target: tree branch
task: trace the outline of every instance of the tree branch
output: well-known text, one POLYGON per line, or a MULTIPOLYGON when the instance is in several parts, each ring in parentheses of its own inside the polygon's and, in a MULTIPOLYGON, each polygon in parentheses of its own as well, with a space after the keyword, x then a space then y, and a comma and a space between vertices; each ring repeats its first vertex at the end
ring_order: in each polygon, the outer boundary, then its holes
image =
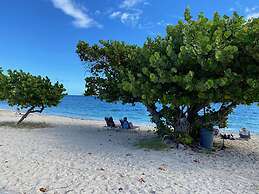
POLYGON ((45 107, 44 108, 43 104, 40 110, 34 110, 29 113, 37 113, 35 112, 40 113, 42 113, 45 107))
POLYGON ((42 113, 43 109, 44 111, 45 106, 43 105, 42 104, 41 109, 37 110, 33 110, 35 109, 35 106, 33 106, 27 110, 27 111, 21 118, 17 123, 17 125, 21 123, 30 113, 37 113, 35 112, 40 113, 42 113))
MULTIPOLYGON (((237 104, 233 102, 229 103, 231 104, 226 105, 226 103, 222 103, 222 104, 219 110, 211 113, 208 113, 205 115, 208 119, 209 120, 205 122, 208 124, 217 125, 224 127, 223 126, 225 127, 225 123, 227 119, 228 114, 237 106, 237 104)), ((200 119, 201 121, 204 120, 205 117, 204 116, 200 116, 200 119)))

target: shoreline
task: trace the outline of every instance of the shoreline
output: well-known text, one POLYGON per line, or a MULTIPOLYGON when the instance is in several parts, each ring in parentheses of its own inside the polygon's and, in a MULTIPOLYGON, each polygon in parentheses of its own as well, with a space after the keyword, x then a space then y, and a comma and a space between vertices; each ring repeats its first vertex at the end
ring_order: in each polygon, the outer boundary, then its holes
MULTIPOLYGON (((49 116, 66 118, 75 119, 86 121, 90 121, 103 122, 105 124, 106 124, 104 118, 83 118, 78 116, 78 117, 76 116, 62 115, 62 113, 58 114, 60 113, 54 114, 56 113, 47 113, 43 111, 42 113, 31 113, 33 114, 41 116, 44 116, 49 117, 49 116)), ((154 124, 150 122, 149 123, 143 122, 144 123, 138 122, 133 121, 135 125, 144 127, 142 126, 154 127, 154 124)), ((0 108, 0 111, 5 111, 9 112, 16 113, 16 111, 9 109, 0 108)), ((113 121, 117 124, 119 124, 119 120, 117 120, 113 121)), ((23 113, 26 111, 22 111, 23 113)), ((26 120, 27 119, 23 120, 26 121, 26 120)))
MULTIPOLYGON (((44 113, 45 112, 41 113, 32 113, 35 115, 46 117, 57 117, 73 119, 77 120, 84 121, 103 123, 103 125, 106 125, 104 118, 103 119, 93 118, 94 119, 88 118, 83 118, 70 116, 66 115, 58 114, 52 113, 54 114, 48 113, 44 113)), ((150 122, 151 123, 144 123, 134 122, 135 125, 140 127, 142 128, 146 128, 144 127, 151 129, 149 128, 154 128, 155 126, 154 124, 150 122)), ((224 129, 220 129, 221 132, 232 133, 236 135, 238 135, 240 129, 235 129, 228 128, 224 129)), ((250 131, 252 135, 254 135, 259 137, 259 131, 250 131)), ((15 111, 14 110, 6 109, 1 108, 0 111, 5 111, 15 113, 15 111)), ((115 124, 118 125, 120 124, 119 121, 115 120, 115 124)), ((24 121, 26 122, 26 118, 24 121)), ((248 130, 250 130, 249 128, 248 130)))

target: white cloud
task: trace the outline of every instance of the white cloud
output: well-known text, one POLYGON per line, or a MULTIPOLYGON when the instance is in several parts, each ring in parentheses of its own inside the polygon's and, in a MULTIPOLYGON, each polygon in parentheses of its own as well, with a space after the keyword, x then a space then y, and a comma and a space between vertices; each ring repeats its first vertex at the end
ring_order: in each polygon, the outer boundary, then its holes
POLYGON ((259 13, 258 6, 254 6, 256 7, 252 7, 250 8, 246 7, 245 12, 247 14, 246 17, 248 19, 254 18, 258 18, 259 17, 259 13))
POLYGON ((129 11, 123 12, 120 11, 112 12, 109 17, 113 19, 118 18, 119 18, 122 23, 124 24, 128 24, 132 26, 136 26, 137 25, 139 20, 142 13, 142 11, 140 10, 133 10, 129 11))
POLYGON ((121 16, 121 12, 119 11, 115 11, 117 12, 113 12, 110 14, 110 18, 116 18, 121 16))
POLYGON ((55 8, 62 10, 65 14, 70 16, 74 19, 73 23, 76 27, 85 28, 93 27, 94 26, 100 27, 102 26, 95 21, 95 20, 88 16, 88 15, 85 11, 84 7, 76 5, 73 0, 51 0, 55 8))
POLYGON ((129 24, 133 26, 135 26, 138 22, 140 18, 140 13, 128 13, 126 12, 122 14, 120 20, 121 18, 121 22, 125 24, 129 24))
POLYGON ((121 8, 125 8, 128 9, 133 7, 140 3, 141 3, 145 0, 124 0, 120 6, 121 8))
POLYGON ((112 19, 118 19, 122 22, 121 23, 133 26, 137 26, 139 23, 140 18, 141 20, 141 14, 142 16, 143 12, 140 8, 136 9, 136 6, 140 4, 145 5, 150 5, 148 1, 149 0, 123 0, 121 4, 119 5, 118 10, 116 10, 110 13, 109 16, 112 19))

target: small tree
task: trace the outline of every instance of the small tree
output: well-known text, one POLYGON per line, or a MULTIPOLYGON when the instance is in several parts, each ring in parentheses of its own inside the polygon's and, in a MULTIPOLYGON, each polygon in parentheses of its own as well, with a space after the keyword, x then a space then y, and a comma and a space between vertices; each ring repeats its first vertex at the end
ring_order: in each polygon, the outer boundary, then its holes
POLYGON ((134 103, 139 102, 145 105, 150 113, 151 119, 157 126, 158 134, 162 136, 177 131, 186 132, 194 138, 198 137, 200 128, 204 125, 211 128, 214 124, 222 127, 226 126, 229 113, 239 104, 249 104, 259 101, 259 18, 246 21, 235 12, 231 17, 225 16, 221 17, 216 12, 212 20, 208 19, 201 13, 196 20, 192 19, 190 12, 187 8, 184 14, 186 21, 180 21, 175 25, 167 25, 167 33, 165 37, 148 38, 142 47, 135 45, 131 45, 118 41, 103 41, 92 46, 81 40, 77 46, 77 52, 81 60, 87 63, 91 74, 86 80, 86 95, 94 95, 109 102, 120 101, 124 103, 134 103), (220 107, 215 109, 211 107, 211 103, 218 103, 220 107), (207 114, 198 114, 202 111, 207 114))
POLYGON ((30 113, 37 113, 35 112, 41 113, 46 107, 57 106, 65 95, 65 90, 62 84, 59 84, 59 82, 52 84, 48 77, 34 76, 29 73, 26 73, 22 71, 14 71, 8 70, 7 80, 5 88, 6 90, 6 99, 9 105, 12 106, 18 105, 17 106, 22 109, 27 109, 26 113, 21 117, 17 124, 21 123, 30 113))
POLYGON ((0 69, 0 100, 5 100, 6 96, 5 85, 6 87, 6 77, 3 73, 1 66, 0 69))

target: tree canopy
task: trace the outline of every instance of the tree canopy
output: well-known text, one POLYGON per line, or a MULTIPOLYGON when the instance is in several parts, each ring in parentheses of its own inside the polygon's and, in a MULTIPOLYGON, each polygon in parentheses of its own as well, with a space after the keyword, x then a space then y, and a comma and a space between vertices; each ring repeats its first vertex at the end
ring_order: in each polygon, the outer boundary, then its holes
POLYGON ((22 116, 18 123, 22 122, 30 113, 38 112, 41 113, 46 107, 57 106, 65 94, 65 90, 63 85, 57 82, 53 85, 48 77, 35 76, 30 74, 31 73, 26 73, 22 71, 13 70, 8 70, 8 75, 4 78, 6 79, 4 88, 5 92, 5 96, 4 98, 10 106, 17 106, 22 109, 28 109, 26 113, 22 116))
POLYGON ((5 89, 6 81, 6 77, 3 73, 1 66, 0 69, 0 100, 4 100, 5 98, 5 93, 6 93, 5 89))
POLYGON ((206 18, 202 12, 193 20, 189 9, 185 9, 185 21, 180 20, 177 25, 168 25, 165 37, 147 38, 143 46, 130 45, 120 41, 107 41, 101 40, 98 44, 90 45, 84 41, 80 41, 77 46, 77 52, 81 60, 89 67, 91 75, 86 78, 86 88, 85 95, 94 95, 109 102, 121 101, 125 103, 134 103, 139 102, 145 105, 150 113, 151 119, 157 126, 159 135, 180 131, 184 131, 197 138, 201 126, 211 127, 215 125, 226 127, 228 114, 239 104, 249 104, 259 101, 259 18, 246 20, 234 12, 232 16, 220 16, 217 12, 212 19, 206 18), (219 108, 213 108, 212 103, 219 103, 219 108), (199 114, 203 110, 204 114, 199 114))

